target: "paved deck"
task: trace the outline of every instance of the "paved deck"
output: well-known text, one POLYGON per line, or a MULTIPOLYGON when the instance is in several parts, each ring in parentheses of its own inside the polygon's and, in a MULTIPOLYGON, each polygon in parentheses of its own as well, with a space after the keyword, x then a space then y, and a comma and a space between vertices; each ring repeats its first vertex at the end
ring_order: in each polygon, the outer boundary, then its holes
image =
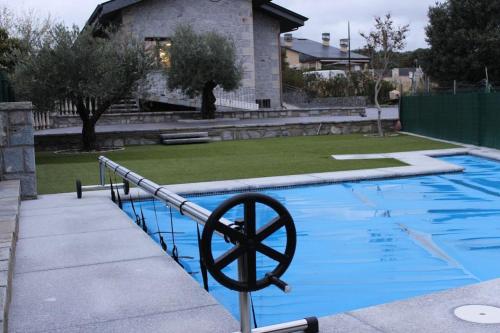
MULTIPOLYGON (((137 227, 109 199, 109 192, 85 193, 84 200, 77 200, 75 194, 41 196, 38 201, 22 202, 19 235, 13 284, 13 298, 9 320, 11 332, 230 332, 237 331, 238 325, 228 312, 210 296, 137 227)), ((435 333, 452 332, 481 333, 500 332, 500 325, 484 325, 465 322, 454 316, 453 312, 456 307, 469 304, 499 305, 500 279, 476 285, 332 316, 319 319, 321 332, 369 333, 392 332, 410 333, 415 332, 435 333)), ((393 169, 403 175, 402 168, 412 172, 430 162, 431 155, 470 153, 500 160, 500 151, 469 147, 455 150, 405 153, 398 157, 416 165, 393 169)), ((362 174, 358 171, 316 175, 344 180, 359 180, 362 174)), ((236 183, 221 182, 204 185, 205 191, 232 186, 236 183)), ((251 186, 270 186, 273 179, 259 179, 251 186)), ((439 172, 454 165, 432 162, 439 172)), ((184 190, 194 189, 193 185, 185 185, 184 190)), ((362 158, 350 155, 342 158, 362 158)), ((384 171, 387 176, 391 167, 384 171)), ((293 177, 286 180, 292 183, 293 177)))
POLYGON ((9 319, 10 332, 211 332, 234 332, 238 326, 232 316, 207 293, 169 257, 110 200, 106 192, 86 193, 83 200, 77 200, 75 194, 41 196, 38 200, 22 202, 18 242, 13 283, 13 293, 9 319))
MULTIPOLYGON (((367 117, 353 116, 329 116, 307 117, 274 118, 260 119, 227 119, 205 120, 181 120, 173 122, 157 124, 139 124, 117 125, 96 125, 96 133, 136 132, 149 132, 183 130, 196 128, 202 130, 216 128, 243 127, 268 126, 307 124, 334 123, 368 121, 372 121, 377 119, 377 110, 370 107, 367 111, 367 117)), ((35 136, 41 136, 81 134, 81 127, 69 127, 67 128, 49 129, 36 131, 35 136)), ((395 120, 399 118, 398 108, 384 108, 382 115, 383 120, 395 120)))

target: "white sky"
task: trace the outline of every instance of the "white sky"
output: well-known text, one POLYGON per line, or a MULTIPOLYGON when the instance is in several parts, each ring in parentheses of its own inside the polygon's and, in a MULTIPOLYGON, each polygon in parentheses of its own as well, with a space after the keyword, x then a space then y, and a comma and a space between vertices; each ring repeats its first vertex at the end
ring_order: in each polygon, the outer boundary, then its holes
MULTIPOLYGON (((427 24, 427 15, 428 7, 434 4, 437 0, 273 0, 279 4, 310 18, 306 26, 293 33, 298 36, 320 41, 322 32, 331 32, 334 45, 338 44, 339 39, 347 37, 347 22, 351 21, 352 45, 353 49, 362 46, 362 40, 359 35, 359 31, 369 31, 373 23, 373 16, 378 15, 383 15, 387 12, 391 12, 398 24, 410 24, 410 30, 407 49, 411 50, 420 47, 426 47, 424 28, 427 24)), ((83 26, 97 5, 105 0, 0 0, 0 5, 5 5, 16 11, 22 11, 30 9, 36 10, 39 14, 44 16, 50 13, 53 17, 62 20, 68 25, 75 24, 83 26)))

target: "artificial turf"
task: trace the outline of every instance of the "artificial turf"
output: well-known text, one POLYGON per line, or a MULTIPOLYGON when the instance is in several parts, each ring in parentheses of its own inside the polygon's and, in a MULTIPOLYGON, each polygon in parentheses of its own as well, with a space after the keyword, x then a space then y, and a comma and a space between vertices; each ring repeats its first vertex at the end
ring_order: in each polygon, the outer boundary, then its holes
MULTIPOLYGON (((336 136, 294 137, 239 141, 230 141, 191 145, 173 146, 154 145, 150 146, 131 146, 122 151, 102 154, 138 173, 160 184, 171 184, 288 175, 398 166, 404 165, 400 162, 392 159, 337 161, 331 158, 331 154, 362 154, 450 148, 455 147, 448 144, 405 135, 382 138, 367 137, 360 135, 336 136)), ((75 190, 75 179, 81 179, 84 185, 98 184, 98 154, 78 154, 70 155, 41 152, 36 154, 38 189, 40 194, 71 192, 75 190)))

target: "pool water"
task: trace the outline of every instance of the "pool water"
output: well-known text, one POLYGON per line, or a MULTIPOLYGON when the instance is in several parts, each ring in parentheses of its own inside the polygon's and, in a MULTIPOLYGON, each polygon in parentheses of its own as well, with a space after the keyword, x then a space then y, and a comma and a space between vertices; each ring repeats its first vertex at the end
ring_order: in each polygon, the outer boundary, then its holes
MULTIPOLYGON (((279 200, 286 206, 295 220, 297 231, 297 251, 293 262, 283 279, 293 287, 292 294, 285 294, 273 286, 252 294, 257 323, 261 326, 299 319, 309 316, 324 316, 431 293, 500 277, 500 163, 472 156, 454 156, 441 159, 467 168, 465 173, 449 174, 399 179, 368 181, 261 191, 279 200)), ((173 221, 175 240, 183 267, 202 285, 199 263, 196 223, 174 212, 173 221)), ((135 202, 136 210, 142 207, 150 232, 171 231, 169 210, 159 202, 135 202)), ((238 318, 238 293, 226 289, 209 277, 210 293, 238 318)), ((203 207, 213 210, 224 200, 235 194, 188 198, 203 207)), ((267 240, 266 244, 282 251, 284 231, 280 231, 267 240)), ((275 216, 261 206, 258 210, 258 224, 262 225, 275 216)), ((270 259, 258 257, 260 275, 276 265, 270 259)), ((230 248, 221 238, 214 247, 220 253, 230 248)), ((225 216, 234 219, 241 216, 241 210, 235 209, 225 216)), ((236 265, 231 265, 224 271, 229 275, 236 273, 236 265)), ((163 235, 171 250, 172 233, 163 235)), ((130 203, 123 207, 132 218, 130 203)), ((158 235, 151 235, 158 242, 158 235)))

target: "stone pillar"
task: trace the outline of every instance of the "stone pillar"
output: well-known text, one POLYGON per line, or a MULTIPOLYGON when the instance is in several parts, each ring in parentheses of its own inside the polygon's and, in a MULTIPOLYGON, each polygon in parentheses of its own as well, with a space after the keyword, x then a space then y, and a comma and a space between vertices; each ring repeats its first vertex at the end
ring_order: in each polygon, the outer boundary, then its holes
POLYGON ((0 180, 21 180, 21 194, 23 199, 31 199, 36 198, 37 194, 34 143, 33 114, 33 107, 31 102, 15 102, 11 103, 0 103, 0 180))

